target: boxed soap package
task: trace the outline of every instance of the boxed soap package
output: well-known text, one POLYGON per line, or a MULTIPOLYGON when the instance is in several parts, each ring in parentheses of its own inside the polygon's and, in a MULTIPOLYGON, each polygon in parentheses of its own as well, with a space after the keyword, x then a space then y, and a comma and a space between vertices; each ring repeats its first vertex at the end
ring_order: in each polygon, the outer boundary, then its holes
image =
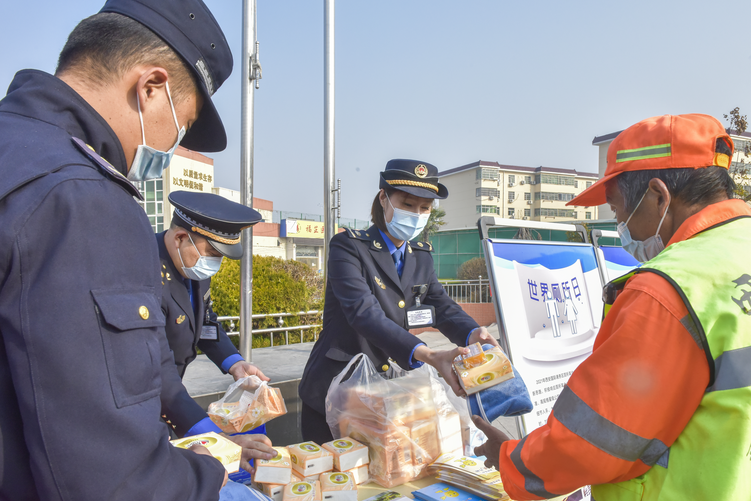
MULTIPOLYGON (((284 489, 287 484, 279 484, 259 483, 253 482, 253 487, 263 493, 269 497, 274 501, 283 501, 283 493, 284 489)), ((303 480, 294 474, 292 474, 290 483, 295 483, 303 480)))
POLYGON ((303 442, 303 443, 287 446, 291 459, 293 470, 303 477, 308 477, 333 470, 333 455, 328 451, 313 442, 303 442))
POLYGON ((368 448, 350 437, 345 437, 323 444, 323 448, 329 451, 333 455, 334 469, 338 471, 346 471, 369 463, 369 457, 368 448))
POLYGON ((284 485, 291 482, 292 476, 292 462, 287 448, 281 447, 275 447, 274 450, 278 453, 273 459, 257 459, 255 462, 255 470, 253 478, 253 482, 271 484, 284 485))
POLYGON ((363 465, 346 471, 346 473, 350 474, 357 485, 360 485, 367 482, 369 479, 369 465, 363 465))
POLYGON ((513 369, 510 361, 500 348, 496 346, 483 352, 479 343, 470 346, 470 354, 456 357, 453 362, 454 369, 459 377, 460 384, 467 394, 470 395, 489 387, 493 386, 509 379, 514 378, 513 369))
POLYGON ((228 473, 234 473, 239 471, 242 451, 241 447, 233 442, 213 432, 208 432, 203 434, 172 440, 171 442, 173 446, 186 449, 196 444, 200 444, 208 449, 212 456, 219 460, 224 466, 228 473))
POLYGON ((320 475, 319 481, 321 486, 321 490, 323 499, 329 501, 357 501, 357 485, 351 475, 345 472, 328 472, 320 475))
POLYGON ((288 484, 285 487, 283 493, 282 501, 322 501, 321 489, 319 481, 309 482, 302 481, 288 484))

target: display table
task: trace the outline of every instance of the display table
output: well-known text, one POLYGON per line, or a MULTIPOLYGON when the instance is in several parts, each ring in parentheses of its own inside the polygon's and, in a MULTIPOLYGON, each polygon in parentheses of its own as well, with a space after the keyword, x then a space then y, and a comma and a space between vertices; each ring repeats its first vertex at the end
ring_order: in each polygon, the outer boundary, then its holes
MULTIPOLYGON (((433 475, 422 479, 416 480, 397 486, 390 488, 385 488, 374 482, 369 482, 358 487, 358 501, 362 501, 370 497, 375 496, 383 492, 392 491, 398 492, 403 495, 411 499, 414 498, 412 492, 438 482, 436 477, 433 475)), ((569 494, 549 499, 549 501, 564 501, 569 494)))

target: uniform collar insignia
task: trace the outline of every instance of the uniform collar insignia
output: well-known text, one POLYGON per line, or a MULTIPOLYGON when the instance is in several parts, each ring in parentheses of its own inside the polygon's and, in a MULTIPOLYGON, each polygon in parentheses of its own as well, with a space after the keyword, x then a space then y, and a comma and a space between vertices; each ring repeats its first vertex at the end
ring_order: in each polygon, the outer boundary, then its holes
POLYGON ((382 244, 376 240, 373 240, 373 245, 376 249, 381 250, 382 248, 382 244))

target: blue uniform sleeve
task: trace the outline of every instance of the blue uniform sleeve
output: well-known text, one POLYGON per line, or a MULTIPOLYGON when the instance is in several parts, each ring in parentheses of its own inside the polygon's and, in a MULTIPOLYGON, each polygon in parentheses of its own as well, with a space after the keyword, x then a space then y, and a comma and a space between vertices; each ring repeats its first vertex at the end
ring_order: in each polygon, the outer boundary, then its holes
POLYGON ((411 369, 415 369, 420 367, 424 365, 424 362, 415 360, 414 357, 414 353, 419 346, 424 346, 427 344, 423 343, 420 343, 414 347, 411 354, 410 355, 410 363, 411 361, 409 368, 411 369))
POLYGON ((465 345, 463 346, 469 346, 470 342, 470 339, 471 335, 480 327, 476 328, 475 328, 470 331, 469 332, 466 338, 465 345))
POLYGON ((223 432, 219 427, 215 425, 211 419, 207 416, 192 427, 188 430, 185 436, 192 436, 209 432, 221 433, 223 432))
POLYGON ((221 364, 220 367, 223 372, 227 373, 232 366, 236 363, 240 361, 244 361, 244 358, 238 353, 228 356, 221 364))
MULTIPOLYGON (((216 323, 218 332, 218 341, 206 340, 201 340, 196 344, 219 369, 225 374, 232 364, 226 365, 228 358, 235 355, 242 358, 239 353, 219 322, 217 320, 217 316, 210 305, 208 308, 208 320, 212 322, 216 323)), ((203 299, 202 297, 200 307, 204 307, 203 299)))

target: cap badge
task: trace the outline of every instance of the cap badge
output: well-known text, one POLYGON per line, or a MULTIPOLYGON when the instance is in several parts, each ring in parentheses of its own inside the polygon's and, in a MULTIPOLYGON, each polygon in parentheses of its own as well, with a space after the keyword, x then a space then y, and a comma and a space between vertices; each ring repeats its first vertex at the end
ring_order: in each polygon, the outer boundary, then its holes
POLYGON ((381 288, 385 290, 386 288, 385 284, 383 284, 383 283, 379 277, 375 276, 374 279, 377 285, 381 288))
POLYGON ((423 164, 418 164, 420 165, 417 165, 414 171, 416 176, 420 178, 424 178, 428 175, 428 171, 427 167, 423 164))

